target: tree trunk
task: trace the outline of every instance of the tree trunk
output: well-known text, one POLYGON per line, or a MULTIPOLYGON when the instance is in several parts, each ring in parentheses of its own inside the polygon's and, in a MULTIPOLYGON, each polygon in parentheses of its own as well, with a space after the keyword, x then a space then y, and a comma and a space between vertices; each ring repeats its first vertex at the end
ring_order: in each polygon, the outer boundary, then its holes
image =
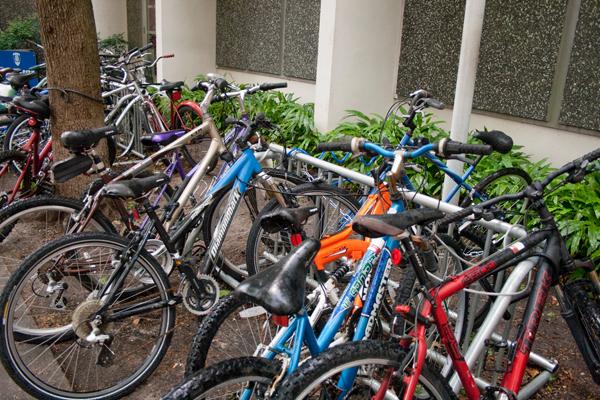
MULTIPOLYGON (((62 146, 59 139, 61 133, 65 131, 99 127, 104 125, 104 109, 101 96, 99 58, 97 46, 97 37, 91 0, 37 0, 37 7, 40 23, 41 40, 45 49, 48 83, 49 88, 74 90, 92 98, 85 97, 73 92, 63 95, 60 91, 50 89, 51 126, 53 145, 53 154, 54 162, 67 158, 69 154, 62 146)), ((89 179, 77 178, 57 186, 57 192, 62 195, 77 197, 89 179)), ((106 146, 103 140, 96 149, 103 157, 106 153, 106 146)))

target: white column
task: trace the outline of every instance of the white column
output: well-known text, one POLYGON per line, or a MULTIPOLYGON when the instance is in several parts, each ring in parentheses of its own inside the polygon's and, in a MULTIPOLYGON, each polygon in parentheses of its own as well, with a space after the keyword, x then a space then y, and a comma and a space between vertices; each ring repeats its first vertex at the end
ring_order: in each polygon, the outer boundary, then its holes
MULTIPOLYGON (((466 0, 465 13, 463 26, 462 39, 455 95, 452 118, 451 131, 451 139, 463 142, 467 140, 477 70, 482 29, 484 18, 485 4, 485 0, 466 0)), ((456 183, 446 176, 444 181, 442 198, 445 198, 456 183)), ((463 168, 462 163, 456 160, 451 160, 447 165, 453 170, 462 174, 463 168)), ((456 204, 459 196, 455 196, 451 202, 456 204)))
POLYGON ((174 58, 165 59, 160 61, 157 66, 157 76, 159 80, 166 79, 171 81, 182 80, 191 85, 197 75, 214 72, 216 63, 216 0, 156 0, 156 30, 157 40, 156 47, 157 55, 174 54, 174 58))
POLYGON ((96 30, 100 38, 102 39, 115 34, 124 34, 124 38, 127 39, 127 15, 126 0, 92 0, 96 30))
POLYGON ((328 0, 321 2, 317 71, 315 93, 315 124, 319 130, 326 131, 335 127, 346 114, 345 110, 354 109, 369 113, 385 113, 393 100, 396 87, 404 4, 404 0, 380 0, 375 3, 361 0, 328 0))

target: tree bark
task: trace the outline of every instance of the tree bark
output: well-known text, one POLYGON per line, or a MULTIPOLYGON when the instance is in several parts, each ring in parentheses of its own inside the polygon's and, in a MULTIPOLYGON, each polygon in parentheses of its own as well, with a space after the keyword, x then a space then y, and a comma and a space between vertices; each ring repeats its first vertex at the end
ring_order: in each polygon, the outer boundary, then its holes
MULTIPOLYGON (((67 158, 69 154, 62 146, 59 139, 61 133, 65 131, 99 127, 104 125, 104 107, 102 103, 100 83, 100 66, 97 45, 97 36, 91 0, 36 0, 40 24, 41 39, 45 50, 51 113, 51 126, 54 162, 67 158), (91 98, 84 97, 72 91, 66 95, 52 88, 77 91, 91 98)), ((57 193, 77 198, 89 179, 77 178, 57 186, 57 193)), ((103 140, 96 149, 103 157, 106 153, 106 145, 103 140)))

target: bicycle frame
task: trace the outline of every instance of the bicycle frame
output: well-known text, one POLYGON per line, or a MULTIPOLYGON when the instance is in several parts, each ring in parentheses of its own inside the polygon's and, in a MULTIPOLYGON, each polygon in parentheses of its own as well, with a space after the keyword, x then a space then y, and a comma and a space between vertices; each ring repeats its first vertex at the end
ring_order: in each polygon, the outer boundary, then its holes
MULTIPOLYGON (((23 148, 28 154, 25 166, 23 168, 12 190, 7 202, 10 203, 14 200, 30 168, 32 177, 36 177, 41 171, 43 165, 43 161, 47 159, 52 160, 52 141, 51 137, 39 152, 39 145, 41 138, 41 134, 39 128, 39 122, 35 117, 31 117, 28 123, 33 129, 32 134, 26 143, 23 148)), ((3 168, 9 168, 8 165, 3 168)))
MULTIPOLYGON (((561 238, 556 230, 547 230, 534 233, 489 257, 486 263, 469 268, 458 275, 447 277, 444 283, 428 290, 433 302, 425 299, 419 314, 428 319, 432 317, 458 376, 469 399, 479 399, 481 394, 477 386, 475 379, 469 369, 469 362, 462 356, 456 339, 449 326, 448 316, 442 304, 446 299, 486 276, 505 268, 507 263, 525 254, 546 240, 544 253, 554 262, 561 260, 561 238)), ((522 327, 519 331, 511 363, 502 380, 502 390, 508 390, 510 394, 518 393, 546 299, 552 280, 550 262, 544 258, 540 262, 523 319, 522 327)), ((410 334, 416 339, 416 360, 413 374, 406 379, 408 385, 404 398, 411 399, 417 384, 418 378, 427 353, 427 345, 425 341, 426 325, 419 322, 410 334)), ((504 304, 495 304, 475 339, 473 343, 481 343, 484 336, 490 336, 495 326, 501 320, 500 315, 508 305, 508 300, 504 304)), ((407 310, 406 306, 398 306, 396 312, 406 314, 407 310)), ((473 362, 478 355, 471 351, 467 360, 473 362)), ((523 265, 531 261, 523 261, 517 268, 525 269, 523 265)), ((456 391, 456 383, 452 386, 456 391)))

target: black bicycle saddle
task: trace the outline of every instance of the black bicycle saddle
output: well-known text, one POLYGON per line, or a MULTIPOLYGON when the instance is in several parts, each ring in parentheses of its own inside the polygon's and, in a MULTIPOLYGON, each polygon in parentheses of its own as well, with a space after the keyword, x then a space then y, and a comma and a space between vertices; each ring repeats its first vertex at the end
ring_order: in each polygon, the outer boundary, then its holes
POLYGON ((265 308, 271 314, 284 316, 294 314, 301 310, 304 302, 305 282, 309 266, 320 248, 320 242, 309 238, 293 250, 290 254, 263 271, 244 280, 236 288, 234 294, 238 296, 242 296, 265 308))
POLYGON ((373 238, 385 236, 396 236, 411 226, 425 224, 444 217, 444 213, 436 209, 421 208, 404 211, 396 214, 368 215, 358 216, 354 219, 353 227, 354 231, 362 235, 373 238))

